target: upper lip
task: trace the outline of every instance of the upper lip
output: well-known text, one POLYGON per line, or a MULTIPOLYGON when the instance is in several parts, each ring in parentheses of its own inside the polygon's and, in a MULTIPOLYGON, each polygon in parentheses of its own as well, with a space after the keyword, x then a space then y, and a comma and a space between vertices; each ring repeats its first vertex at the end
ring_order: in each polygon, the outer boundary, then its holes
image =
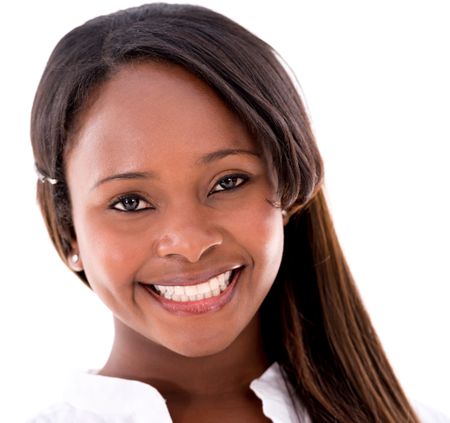
POLYGON ((234 264, 236 265, 226 265, 212 269, 205 270, 200 272, 189 272, 182 273, 182 272, 171 275, 167 275, 147 282, 147 281, 141 284, 148 285, 154 285, 177 286, 193 285, 202 283, 207 281, 225 272, 234 270, 244 266, 234 264))

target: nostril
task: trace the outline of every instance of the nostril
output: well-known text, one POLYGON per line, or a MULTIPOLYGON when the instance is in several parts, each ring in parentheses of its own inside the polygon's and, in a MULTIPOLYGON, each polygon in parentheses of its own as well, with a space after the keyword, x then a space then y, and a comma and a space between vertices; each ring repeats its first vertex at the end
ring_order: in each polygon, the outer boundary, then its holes
POLYGON ((167 233, 160 238, 156 240, 155 251, 158 258, 180 256, 192 263, 197 261, 209 251, 222 244, 223 238, 219 232, 210 232, 193 228, 185 228, 182 230, 176 231, 172 231, 172 233, 167 233))

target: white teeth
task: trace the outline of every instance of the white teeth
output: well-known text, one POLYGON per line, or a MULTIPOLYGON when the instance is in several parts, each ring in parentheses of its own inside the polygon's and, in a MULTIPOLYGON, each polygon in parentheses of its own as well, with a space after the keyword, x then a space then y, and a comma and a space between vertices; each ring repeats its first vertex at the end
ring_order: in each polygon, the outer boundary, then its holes
POLYGON ((211 290, 209 283, 203 283, 199 285, 197 285, 197 289, 198 293, 202 294, 206 294, 210 292, 211 290))
POLYGON ((190 285, 192 286, 185 286, 185 291, 186 295, 190 297, 195 296, 197 295, 198 291, 197 292, 197 287, 194 285, 190 285))
POLYGON ((203 283, 195 285, 177 286, 153 285, 157 292, 162 296, 173 301, 185 302, 190 301, 195 301, 214 296, 217 296, 226 289, 230 282, 231 271, 227 271, 203 283))
POLYGON ((218 280, 219 278, 219 287, 222 291, 223 290, 226 288, 228 280, 230 276, 231 275, 227 275, 228 271, 226 274, 223 274, 219 275, 218 280))
POLYGON ((209 281, 209 283, 210 287, 212 291, 213 291, 219 287, 219 278, 217 277, 214 278, 209 281))
MULTIPOLYGON (((185 292, 184 287, 180 286, 176 286, 172 287, 174 288, 174 294, 179 296, 184 295, 185 292)), ((155 286, 156 288, 156 285, 155 286)))

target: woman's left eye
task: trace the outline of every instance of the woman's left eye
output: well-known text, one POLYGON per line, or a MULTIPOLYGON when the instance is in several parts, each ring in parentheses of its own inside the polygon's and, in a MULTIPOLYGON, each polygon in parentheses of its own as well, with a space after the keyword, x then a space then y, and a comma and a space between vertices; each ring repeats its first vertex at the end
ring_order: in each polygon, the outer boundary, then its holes
POLYGON ((235 189, 246 183, 250 178, 246 175, 227 175, 218 181, 217 183, 210 192, 211 194, 223 191, 227 191, 235 189))

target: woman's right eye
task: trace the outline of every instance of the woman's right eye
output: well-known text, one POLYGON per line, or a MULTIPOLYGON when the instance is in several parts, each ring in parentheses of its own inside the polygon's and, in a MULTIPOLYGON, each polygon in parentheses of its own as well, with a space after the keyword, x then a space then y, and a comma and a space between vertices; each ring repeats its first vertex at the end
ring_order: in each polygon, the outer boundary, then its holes
POLYGON ((109 208, 123 212, 139 212, 144 210, 153 209, 153 208, 142 196, 134 194, 128 194, 120 197, 111 204, 109 208))

